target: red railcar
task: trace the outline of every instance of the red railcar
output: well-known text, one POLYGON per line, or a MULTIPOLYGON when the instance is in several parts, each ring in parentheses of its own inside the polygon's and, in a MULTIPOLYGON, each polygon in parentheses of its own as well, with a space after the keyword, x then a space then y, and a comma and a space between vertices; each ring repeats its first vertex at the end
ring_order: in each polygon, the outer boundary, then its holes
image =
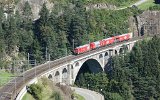
POLYGON ((85 44, 87 45, 80 46, 74 49, 74 53, 77 54, 83 53, 89 51, 90 49, 90 45, 89 44, 85 44))
POLYGON ((90 48, 93 49, 97 48, 101 46, 100 43, 100 41, 98 41, 90 43, 90 48))
POLYGON ((114 37, 109 37, 111 38, 104 39, 100 41, 100 46, 104 46, 114 43, 114 37))
POLYGON ((126 33, 128 34, 124 34, 112 37, 101 40, 100 41, 92 42, 89 44, 85 44, 87 45, 80 46, 74 49, 74 53, 77 54, 83 53, 88 51, 94 49, 104 46, 111 44, 115 42, 120 42, 131 39, 132 37, 132 33, 126 33))
POLYGON ((121 42, 127 40, 129 40, 131 36, 130 37, 131 34, 129 32, 128 34, 124 34, 117 36, 115 36, 115 40, 121 42))

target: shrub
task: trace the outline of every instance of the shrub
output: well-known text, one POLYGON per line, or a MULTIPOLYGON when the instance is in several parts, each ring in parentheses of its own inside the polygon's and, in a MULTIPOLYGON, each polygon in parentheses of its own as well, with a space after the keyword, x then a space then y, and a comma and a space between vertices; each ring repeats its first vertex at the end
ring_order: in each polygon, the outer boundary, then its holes
POLYGON ((42 100, 42 86, 41 86, 38 84, 31 84, 29 87, 28 91, 32 96, 33 94, 33 97, 37 100, 42 100))

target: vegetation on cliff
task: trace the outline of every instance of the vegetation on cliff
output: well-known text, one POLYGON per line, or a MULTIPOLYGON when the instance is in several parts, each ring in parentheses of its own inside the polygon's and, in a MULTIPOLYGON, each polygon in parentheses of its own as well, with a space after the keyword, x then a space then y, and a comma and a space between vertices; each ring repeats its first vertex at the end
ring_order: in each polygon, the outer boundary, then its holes
POLYGON ((156 100, 160 99, 160 77, 159 79, 160 71, 160 37, 159 37, 154 36, 151 40, 145 40, 136 44, 133 48, 133 50, 129 53, 124 54, 111 58, 111 63, 110 70, 106 70, 106 73, 93 74, 89 73, 82 74, 79 81, 77 80, 76 84, 80 87, 83 87, 88 88, 92 90, 97 91, 101 93, 105 96, 105 100, 134 100, 132 99, 139 100, 156 100))
MULTIPOLYGON (((2 63, 5 59, 4 59, 7 55, 13 60, 20 56, 26 56, 27 58, 27 53, 30 53, 30 60, 35 60, 40 62, 48 58, 48 54, 47 56, 46 53, 51 55, 51 60, 61 57, 67 54, 71 54, 73 43, 74 47, 88 43, 90 41, 94 41, 114 35, 125 33, 129 32, 128 17, 133 16, 141 12, 137 8, 132 8, 116 11, 100 10, 96 10, 86 11, 83 2, 78 1, 74 3, 75 7, 70 7, 70 4, 66 5, 55 5, 55 8, 50 13, 45 4, 43 6, 39 14, 40 18, 32 22, 32 15, 31 8, 28 2, 26 2, 23 8, 23 12, 19 13, 17 10, 15 14, 11 11, 7 13, 7 18, 4 14, 5 12, 3 9, 0 9, 0 47, 1 67, 5 68, 9 66, 2 63), (17 51, 19 55, 15 55, 17 51), (74 39, 74 43, 73 42, 74 39)), ((2 8, 2 4, 1 7, 2 8)))
POLYGON ((30 100, 28 99, 33 100, 71 100, 71 96, 73 93, 73 92, 69 86, 65 85, 58 85, 54 84, 51 80, 48 79, 43 77, 43 78, 38 80, 38 83, 29 85, 27 89, 27 93, 25 95, 22 100, 30 100))

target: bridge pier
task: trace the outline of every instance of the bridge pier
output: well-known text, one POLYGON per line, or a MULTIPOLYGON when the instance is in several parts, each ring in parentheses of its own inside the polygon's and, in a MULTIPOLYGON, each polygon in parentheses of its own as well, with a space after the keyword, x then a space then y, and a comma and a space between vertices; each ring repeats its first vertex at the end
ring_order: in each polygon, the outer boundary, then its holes
POLYGON ((62 83, 62 69, 58 70, 60 71, 59 82, 62 83))
POLYGON ((71 85, 74 84, 75 81, 78 73, 84 63, 88 64, 90 70, 95 72, 97 71, 96 65, 97 66, 95 62, 92 62, 91 60, 96 60, 98 64, 99 63, 103 71, 110 66, 110 57, 115 56, 115 55, 119 55, 120 54, 126 53, 124 52, 125 48, 127 50, 127 52, 131 51, 133 46, 134 46, 134 43, 137 41, 134 41, 134 42, 127 42, 128 43, 120 44, 121 45, 111 46, 111 47, 106 48, 105 50, 99 51, 95 53, 86 55, 79 58, 74 59, 72 61, 68 62, 68 64, 66 65, 66 62, 65 65, 60 66, 58 69, 56 69, 55 71, 50 71, 51 73, 57 73, 56 75, 53 75, 53 78, 57 83, 60 82, 61 83, 63 82, 67 84, 70 84, 71 85), (67 71, 64 71, 65 68, 67 71), (58 71, 59 73, 57 73, 58 71))
POLYGON ((68 72, 68 76, 67 74, 68 78, 68 82, 66 83, 71 84, 74 83, 71 81, 73 81, 72 77, 73 73, 72 75, 73 71, 73 67, 70 63, 68 66, 67 64, 68 72))

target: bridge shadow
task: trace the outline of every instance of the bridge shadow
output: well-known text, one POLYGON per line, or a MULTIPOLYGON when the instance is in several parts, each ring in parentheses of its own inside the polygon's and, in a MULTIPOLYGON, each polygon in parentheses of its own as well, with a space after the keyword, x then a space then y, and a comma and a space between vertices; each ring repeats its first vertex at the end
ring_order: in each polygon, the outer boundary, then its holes
POLYGON ((80 81, 80 77, 81 79, 82 77, 85 73, 91 73, 89 74, 94 73, 95 74, 103 71, 102 67, 101 66, 97 61, 93 59, 90 59, 88 60, 84 63, 83 64, 79 70, 79 71, 76 77, 75 82, 76 82, 80 81))
POLYGON ((104 66, 104 70, 106 74, 107 73, 110 77, 110 75, 112 72, 113 60, 111 56, 108 60, 108 63, 104 66))
POLYGON ((154 0, 155 5, 156 4, 160 4, 160 0, 154 0))

